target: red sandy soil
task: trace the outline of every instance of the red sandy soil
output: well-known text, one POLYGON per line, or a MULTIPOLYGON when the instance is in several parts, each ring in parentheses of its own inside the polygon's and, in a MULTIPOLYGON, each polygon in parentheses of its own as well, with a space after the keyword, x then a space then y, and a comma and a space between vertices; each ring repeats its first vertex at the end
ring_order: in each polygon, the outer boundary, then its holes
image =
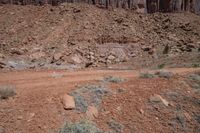
POLYGON ((167 69, 176 74, 170 79, 159 78, 145 79, 138 77, 140 72, 135 70, 93 70, 71 71, 55 71, 51 70, 47 71, 11 71, 13 72, 5 71, 0 72, 0 85, 14 85, 16 88, 17 95, 7 100, 0 100, 0 129, 4 129, 6 133, 51 133, 58 132, 59 128, 63 125, 64 121, 76 121, 85 118, 85 114, 74 110, 64 110, 60 98, 65 93, 69 93, 78 86, 94 83, 99 83, 104 77, 109 75, 121 77, 127 79, 125 82, 115 84, 113 83, 108 83, 107 85, 110 89, 115 90, 123 87, 125 91, 121 93, 117 93, 104 98, 102 105, 103 110, 99 111, 99 116, 93 120, 98 126, 98 127, 104 130, 110 130, 107 124, 108 121, 112 118, 124 126, 123 133, 133 133, 131 132, 144 133, 150 132, 152 133, 165 132, 169 133, 174 132, 180 133, 184 132, 191 133, 198 133, 199 129, 199 124, 195 117, 200 111, 199 101, 200 97, 198 93, 195 93, 191 87, 185 82, 185 76, 196 71, 200 71, 200 68, 174 69, 167 69), (149 98, 154 94, 158 94, 170 102, 170 106, 157 105, 149 102, 149 98), (167 96, 168 92, 175 92, 179 95, 175 102, 167 96), (183 114, 184 119, 184 123, 180 123, 176 118, 179 113, 183 114), (57 73, 63 76, 55 78, 55 77, 51 75, 57 73), (183 126, 180 124, 186 124, 183 126))

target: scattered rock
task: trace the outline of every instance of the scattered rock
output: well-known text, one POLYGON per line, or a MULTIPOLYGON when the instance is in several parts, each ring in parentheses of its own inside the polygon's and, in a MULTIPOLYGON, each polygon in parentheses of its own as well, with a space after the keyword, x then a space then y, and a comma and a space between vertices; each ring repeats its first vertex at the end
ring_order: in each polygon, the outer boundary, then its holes
POLYGON ((169 46, 170 45, 167 45, 164 47, 163 54, 168 54, 170 49, 169 46))
POLYGON ((62 96, 62 101, 64 109, 69 110, 75 109, 76 105, 75 107, 75 102, 73 97, 67 94, 64 94, 63 98, 62 96))
POLYGON ((73 11, 73 13, 77 13, 81 12, 81 10, 76 8, 74 8, 73 11))
POLYGON ((30 67, 30 63, 29 65, 28 61, 20 59, 11 59, 13 60, 9 60, 6 64, 8 67, 20 70, 25 69, 30 67))
POLYGON ((160 102, 161 100, 159 95, 155 95, 150 97, 150 102, 160 102))
POLYGON ((33 59, 36 59, 37 60, 43 57, 45 57, 45 53, 43 52, 35 52, 37 53, 33 53, 30 57, 33 59))
POLYGON ((19 116, 18 115, 17 120, 22 120, 23 118, 23 116, 19 116))
POLYGON ((35 113, 31 113, 30 112, 29 117, 27 121, 29 122, 32 121, 32 120, 35 115, 35 113))
POLYGON ((141 109, 138 111, 142 114, 144 114, 144 110, 142 109, 141 109))
POLYGON ((22 55, 24 53, 19 49, 12 49, 11 52, 11 54, 22 55))
POLYGON ((142 49, 144 51, 150 51, 151 47, 147 46, 143 46, 142 49))
POLYGON ((95 54, 95 53, 90 51, 89 54, 90 55, 94 56, 95 54))
POLYGON ((185 118, 189 121, 192 119, 189 113, 185 112, 187 113, 184 113, 185 118))
POLYGON ((123 18, 116 18, 115 21, 120 24, 121 23, 123 22, 123 18))
POLYGON ((85 65, 86 68, 92 66, 93 64, 93 62, 87 62, 85 65))
POLYGON ((116 57, 112 55, 109 55, 108 58, 108 60, 114 60, 116 57))
POLYGON ((169 106, 169 102, 160 96, 161 95, 156 94, 155 95, 150 97, 150 102, 157 102, 155 103, 162 102, 165 106, 169 106))
POLYGON ((68 44, 74 46, 72 45, 76 45, 76 42, 75 42, 68 40, 68 44))
POLYGON ((82 63, 82 61, 78 55, 73 55, 75 56, 71 57, 72 61, 76 64, 78 64, 82 63))
POLYGON ((55 55, 54 53, 53 60, 56 61, 57 61, 61 59, 62 57, 62 53, 56 53, 55 55))
POLYGON ((1 52, 0 54, 0 59, 6 58, 5 57, 1 52))
POLYGON ((6 63, 5 63, 2 61, 0 61, 0 68, 2 68, 6 67, 6 63))
POLYGON ((93 119, 98 117, 98 111, 96 107, 92 106, 88 106, 87 112, 86 113, 87 117, 91 120, 93 120, 93 119))

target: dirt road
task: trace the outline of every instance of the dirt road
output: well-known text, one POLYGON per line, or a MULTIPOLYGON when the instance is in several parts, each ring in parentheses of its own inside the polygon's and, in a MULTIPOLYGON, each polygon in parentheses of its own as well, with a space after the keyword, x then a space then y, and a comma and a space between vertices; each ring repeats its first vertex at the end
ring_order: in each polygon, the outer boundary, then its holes
MULTIPOLYGON (((70 111, 64 110, 60 101, 60 97, 65 93, 69 93, 71 91, 76 87, 86 84, 95 83, 101 83, 101 81, 104 77, 109 75, 116 76, 127 79, 125 83, 107 85, 113 89, 121 87, 125 88, 133 93, 122 95, 119 96, 122 97, 127 96, 134 93, 135 98, 139 98, 140 102, 135 101, 127 105, 134 105, 134 111, 139 111, 136 107, 140 108, 146 106, 141 101, 146 101, 152 94, 161 92, 164 85, 168 89, 167 85, 172 84, 178 79, 176 77, 174 80, 156 79, 148 79, 146 80, 138 78, 140 72, 145 70, 135 71, 137 70, 92 70, 70 71, 58 70, 56 71, 52 70, 44 71, 24 71, 2 72, 0 74, 0 85, 12 85, 16 87, 17 95, 13 98, 6 100, 0 101, 0 127, 8 133, 40 133, 44 132, 48 133, 57 131, 62 125, 65 120, 74 121, 85 116, 85 115, 74 110, 70 111), (150 91, 147 90, 148 86, 150 86, 150 91)), ((179 75, 183 75, 197 71, 200 71, 200 68, 175 68, 167 70, 179 75)), ((141 125, 143 125, 147 127, 143 130, 150 130, 148 127, 155 127, 148 122, 147 126, 145 122, 141 125)), ((161 124, 160 127, 151 128, 152 131, 159 131, 163 128, 161 124)), ((96 120, 98 124, 102 123, 103 116, 96 120)), ((113 98, 113 105, 119 104, 113 98)), ((129 129, 125 128, 125 131, 129 132, 129 129)), ((105 109, 107 106, 105 103, 105 109)), ((100 125, 104 127, 104 124, 100 125)), ((110 106, 107 108, 109 110, 110 106)), ((107 128, 101 127, 105 129, 107 128)))
MULTIPOLYGON (((0 73, 0 84, 12 84, 16 85, 17 88, 25 88, 27 87, 31 89, 37 87, 46 87, 59 86, 64 84, 67 85, 75 83, 93 81, 97 80, 101 80, 106 76, 111 76, 109 75, 115 76, 119 76, 123 78, 131 78, 139 76, 139 73, 148 70, 139 70, 141 71, 133 70, 92 70, 72 71, 64 71, 60 70, 54 71, 55 70, 51 70, 47 71, 22 71, 8 72, 4 72, 0 73)), ((175 68, 171 69, 167 69, 170 71, 174 73, 184 74, 200 70, 200 69, 194 68, 175 68)))

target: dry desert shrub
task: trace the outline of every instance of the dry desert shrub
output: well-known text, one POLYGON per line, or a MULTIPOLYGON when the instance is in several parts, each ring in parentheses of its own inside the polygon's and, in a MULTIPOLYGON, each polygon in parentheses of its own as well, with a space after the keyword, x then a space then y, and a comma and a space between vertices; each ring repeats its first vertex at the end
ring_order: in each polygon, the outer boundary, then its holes
POLYGON ((16 95, 15 88, 14 86, 6 85, 2 86, 0 86, 0 99, 8 99, 8 98, 13 96, 16 95))

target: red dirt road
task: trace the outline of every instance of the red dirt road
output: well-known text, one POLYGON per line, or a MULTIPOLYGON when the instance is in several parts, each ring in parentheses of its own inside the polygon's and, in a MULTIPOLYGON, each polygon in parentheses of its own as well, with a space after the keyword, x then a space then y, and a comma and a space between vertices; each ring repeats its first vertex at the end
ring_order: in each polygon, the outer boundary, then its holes
MULTIPOLYGON (((162 123, 155 122, 159 126, 154 125, 149 117, 142 119, 140 115, 139 117, 137 111, 142 107, 146 108, 146 104, 143 104, 152 94, 161 92, 163 87, 176 82, 177 78, 173 80, 157 79, 137 79, 140 71, 132 70, 93 70, 71 71, 55 71, 51 70, 47 71, 26 71, 4 72, 0 72, 0 85, 15 85, 17 94, 14 98, 0 101, 0 129, 4 129, 6 133, 50 133, 55 132, 61 127, 65 120, 75 121, 80 118, 84 118, 84 114, 82 114, 74 110, 70 111, 64 110, 60 101, 60 97, 65 93, 69 93, 71 91, 77 86, 92 83, 96 83, 103 79, 104 77, 109 75, 122 77, 128 80, 124 83, 114 84, 107 85, 113 89, 117 88, 122 87, 127 89, 128 93, 119 95, 106 99, 103 105, 105 109, 112 112, 109 116, 115 117, 124 124, 130 120, 126 117, 122 117, 123 115, 118 114, 112 109, 115 107, 122 101, 119 100, 130 100, 129 105, 128 103, 126 107, 122 107, 125 109, 130 107, 131 111, 133 105, 133 113, 137 114, 133 118, 145 120, 139 123, 135 124, 134 130, 139 131, 148 131, 157 132, 162 131, 162 123), (132 101, 131 97, 133 97, 136 101, 132 101), (142 130, 141 126, 146 126, 142 130), (149 85, 151 89, 147 89, 149 85), (135 97, 132 96, 133 92, 135 97)), ((174 68, 168 70, 179 75, 183 75, 197 71, 200 71, 200 68, 174 68)), ((107 128, 105 124, 108 117, 106 114, 100 113, 100 117, 95 120, 96 122, 101 128, 106 130, 107 128)), ((124 132, 132 132, 129 124, 125 127, 124 132)), ((166 132, 172 131, 166 128, 166 132)), ((128 117, 132 117, 132 115, 127 115, 128 117)), ((166 89, 170 89, 167 86, 166 89)), ((150 116, 150 112, 147 116, 150 116)), ((188 130, 189 132, 192 130, 188 130)))

